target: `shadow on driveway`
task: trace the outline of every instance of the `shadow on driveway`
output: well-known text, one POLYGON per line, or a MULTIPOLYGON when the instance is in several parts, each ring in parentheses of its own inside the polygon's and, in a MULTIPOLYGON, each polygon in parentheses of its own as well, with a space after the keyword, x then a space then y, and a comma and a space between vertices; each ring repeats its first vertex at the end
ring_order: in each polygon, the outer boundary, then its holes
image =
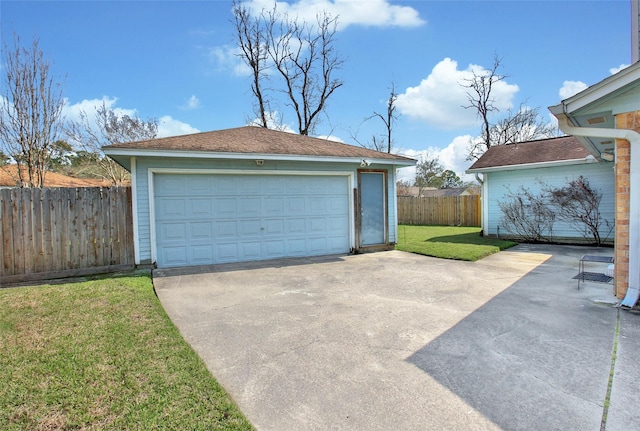
MULTIPOLYGON (((519 246, 475 262, 448 261, 396 251, 286 262, 154 271, 154 284, 160 301, 174 323, 258 430, 544 430, 600 430, 607 388, 618 313, 610 284, 586 282, 578 291, 575 277, 580 254, 612 253, 611 249, 550 246, 519 246)), ((624 430, 635 417, 639 401, 636 388, 639 380, 638 316, 622 311, 623 321, 607 426, 608 430, 624 430)))

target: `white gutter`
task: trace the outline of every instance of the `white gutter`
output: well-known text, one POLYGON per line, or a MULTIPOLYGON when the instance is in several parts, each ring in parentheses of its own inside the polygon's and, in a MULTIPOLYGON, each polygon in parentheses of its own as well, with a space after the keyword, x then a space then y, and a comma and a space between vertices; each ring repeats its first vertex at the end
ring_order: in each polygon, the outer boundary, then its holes
POLYGON ((631 145, 630 156, 630 171, 629 192, 630 198, 629 231, 629 284, 628 289, 640 290, 640 190, 635 189, 640 183, 640 134, 630 129, 611 129, 601 128, 579 127, 571 125, 566 114, 556 114, 561 131, 569 135, 588 137, 623 139, 629 141, 631 145))
POLYGON ((145 150, 129 148, 110 148, 104 150, 104 153, 109 156, 140 157, 185 158, 217 159, 263 160, 278 161, 302 161, 352 163, 364 163, 367 167, 371 164, 395 165, 404 166, 412 166, 416 164, 415 160, 407 158, 407 160, 366 157, 350 157, 328 156, 302 155, 246 153, 193 151, 177 150, 145 150))
POLYGON ((507 165, 495 166, 483 168, 469 169, 465 171, 467 174, 476 173, 474 174, 480 173, 502 171, 518 170, 525 169, 540 168, 560 166, 566 166, 580 164, 591 163, 595 162, 591 155, 584 158, 576 159, 558 160, 532 163, 507 165))

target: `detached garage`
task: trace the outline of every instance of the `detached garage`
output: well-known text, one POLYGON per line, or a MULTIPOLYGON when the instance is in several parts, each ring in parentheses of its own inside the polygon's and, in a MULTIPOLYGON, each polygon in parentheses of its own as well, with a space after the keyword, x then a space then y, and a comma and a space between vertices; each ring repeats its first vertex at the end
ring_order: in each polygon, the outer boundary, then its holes
POLYGON ((326 140, 255 127, 231 129, 115 145, 105 147, 104 152, 131 172, 132 180, 136 264, 155 263, 159 268, 336 254, 390 248, 397 241, 395 169, 416 164, 412 159, 326 140))

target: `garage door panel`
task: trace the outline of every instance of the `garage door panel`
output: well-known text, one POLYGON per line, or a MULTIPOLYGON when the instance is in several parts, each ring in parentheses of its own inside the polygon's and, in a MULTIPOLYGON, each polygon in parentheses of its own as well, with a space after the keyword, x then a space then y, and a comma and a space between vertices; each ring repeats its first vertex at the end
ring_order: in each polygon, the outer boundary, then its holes
POLYGON ((331 250, 336 253, 340 252, 336 250, 340 250, 344 249, 345 244, 344 243, 344 237, 342 236, 331 236, 327 238, 328 245, 328 249, 331 250))
POLYGON ((234 198, 213 198, 213 217, 235 217, 237 213, 237 200, 234 198))
POLYGON ((212 202, 210 198, 201 198, 189 200, 188 206, 189 210, 186 215, 187 217, 192 218, 208 218, 212 217, 212 202))
POLYGON ((336 235, 343 237, 348 234, 348 226, 345 226, 341 217, 329 217, 327 219, 328 231, 336 235))
POLYGON ((213 229, 212 222, 208 221, 203 222, 194 222, 189 224, 190 229, 189 232, 189 240, 209 240, 213 239, 212 230, 213 229))
POLYGON ((184 195, 186 191, 186 180, 184 176, 162 176, 156 178, 155 185, 157 190, 161 190, 167 194, 184 195))
POLYGON ((181 220, 185 218, 186 212, 186 203, 185 199, 177 199, 163 198, 159 200, 157 207, 158 214, 162 217, 163 220, 169 220, 176 219, 181 220))
POLYGON ((213 245, 208 244, 206 245, 194 245, 190 247, 191 255, 191 264, 208 264, 214 260, 214 252, 213 245))
POLYGON ((241 252, 240 255, 241 258, 247 260, 259 260, 262 254, 262 243, 259 241, 244 241, 246 242, 241 242, 240 247, 241 252))
POLYGON ((326 198, 317 196, 307 198, 307 203, 308 207, 312 213, 317 214, 321 214, 325 213, 327 209, 326 202, 326 198))
POLYGON ((299 239, 289 239, 287 242, 287 254, 290 256, 306 256, 306 239, 301 238, 299 239))
POLYGON ((260 190, 260 178, 256 176, 247 176, 243 177, 239 177, 239 191, 238 189, 239 194, 243 196, 250 195, 255 195, 259 194, 260 190))
POLYGON ((305 256, 348 252, 350 245, 350 195, 347 176, 225 175, 183 174, 157 174, 154 180, 156 236, 156 257, 160 267, 192 265, 267 259, 291 256, 305 256))
POLYGON ((284 257, 286 254, 285 240, 272 240, 270 241, 265 241, 264 244, 265 249, 264 252, 268 258, 273 258, 284 257))
POLYGON ((328 209, 332 214, 337 212, 343 215, 347 213, 344 212, 345 208, 349 208, 349 200, 347 196, 334 196, 328 201, 328 209))
POLYGON ((305 210, 305 197, 287 197, 287 205, 288 213, 293 215, 298 214, 304 214, 305 210))
POLYGON ((237 221, 226 220, 224 221, 219 221, 215 222, 215 233, 217 238, 232 237, 237 237, 237 221))
POLYGON ((326 232, 326 220, 325 218, 317 217, 313 217, 308 220, 308 231, 312 233, 322 233, 326 232))
POLYGON ((239 215, 242 216, 249 215, 247 216, 256 215, 261 215, 261 198, 241 198, 243 199, 238 198, 236 201, 241 209, 239 215))
POLYGON ((238 224, 239 224, 239 236, 242 237, 252 236, 255 237, 260 235, 261 231, 261 221, 256 219, 251 220, 240 220, 238 224))
POLYGON ((221 262, 234 262, 239 260, 238 245, 235 241, 232 243, 216 243, 216 261, 221 262))
POLYGON ((272 219, 270 220, 264 220, 265 231, 265 235, 273 236, 271 235, 283 236, 285 232, 284 225, 284 219, 272 219))
POLYGON ((215 190, 215 194, 219 196, 235 196, 238 194, 237 187, 237 181, 235 177, 229 176, 214 176, 212 178, 213 190, 215 190))
POLYGON ((285 209, 285 197, 270 197, 265 199, 265 211, 268 216, 273 216, 284 215, 285 209))
POLYGON ((327 250, 327 243, 326 238, 322 237, 315 237, 309 239, 309 244, 308 253, 312 254, 316 254, 321 252, 325 250, 327 250))
POLYGON ((287 221, 287 233, 293 234, 298 233, 304 233, 306 230, 306 220, 303 218, 288 218, 287 221))
POLYGON ((180 246, 176 247, 166 247, 163 249, 166 266, 183 266, 188 264, 187 251, 187 246, 180 246))
POLYGON ((191 195, 204 195, 206 196, 212 194, 213 185, 210 177, 206 176, 196 176, 188 181, 188 185, 189 189, 187 193, 191 195))
POLYGON ((182 242, 186 242, 187 238, 187 228, 186 223, 183 222, 179 223, 163 223, 160 227, 161 237, 159 238, 166 242, 177 241, 182 242))

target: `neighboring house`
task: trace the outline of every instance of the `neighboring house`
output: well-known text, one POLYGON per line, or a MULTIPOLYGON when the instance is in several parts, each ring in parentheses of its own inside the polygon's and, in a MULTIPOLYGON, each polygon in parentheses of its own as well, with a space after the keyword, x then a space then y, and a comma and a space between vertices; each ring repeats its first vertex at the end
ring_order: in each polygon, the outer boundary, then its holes
MULTIPOLYGON (((615 160, 615 182, 607 192, 615 196, 615 222, 616 226, 615 245, 615 265, 614 282, 616 295, 620 298, 624 298, 628 290, 632 293, 637 293, 640 288, 640 63, 636 62, 630 66, 554 106, 548 108, 556 116, 561 130, 576 137, 592 156, 599 160, 615 160)), ((637 14, 634 18, 637 37, 637 14)))
POLYGON ((444 188, 441 189, 429 187, 425 188, 411 186, 398 189, 398 196, 419 197, 453 197, 479 194, 475 187, 444 188))
MULTIPOLYGON (((518 192, 522 186, 535 194, 539 192, 543 183, 554 188, 563 187, 570 181, 582 176, 588 180, 591 188, 602 193, 600 212, 603 222, 599 230, 602 239, 613 242, 614 210, 614 195, 612 191, 614 180, 613 163, 597 159, 587 151, 575 137, 561 137, 520 143, 494 146, 490 148, 468 169, 467 173, 482 174, 482 231, 485 236, 515 237, 515 233, 507 231, 502 224, 502 212, 499 204, 508 200, 508 195, 518 192)), ((580 231, 568 224, 555 222, 552 240, 560 242, 576 242, 585 239, 580 231)))
POLYGON ((412 159, 327 140, 251 126, 108 146, 104 152, 132 173, 135 263, 156 263, 158 267, 170 267, 270 259, 274 258, 338 254, 391 247, 397 239, 396 168, 415 165, 412 159))
MULTIPOLYGON (((44 187, 110 187, 111 182, 107 180, 80 178, 75 178, 52 172, 47 172, 45 176, 44 187)), ((0 188, 11 188, 20 186, 19 181, 18 168, 16 164, 0 166, 0 188)), ((26 171, 23 175, 26 176, 26 171)))

